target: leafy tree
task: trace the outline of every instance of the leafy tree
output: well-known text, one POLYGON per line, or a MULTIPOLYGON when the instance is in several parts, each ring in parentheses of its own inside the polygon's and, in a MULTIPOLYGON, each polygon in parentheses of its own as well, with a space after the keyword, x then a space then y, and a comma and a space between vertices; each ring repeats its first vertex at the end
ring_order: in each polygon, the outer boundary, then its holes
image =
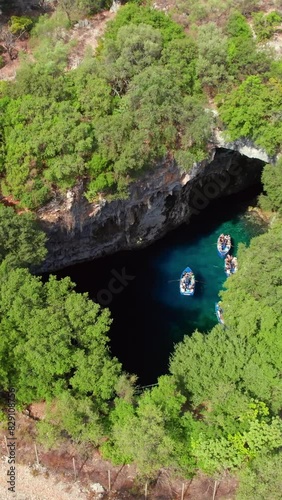
POLYGON ((132 403, 134 400, 135 389, 135 385, 138 379, 137 375, 129 374, 124 372, 119 378, 117 382, 117 384, 115 388, 117 394, 119 398, 123 399, 124 401, 128 403, 132 403))
POLYGON ((79 77, 80 67, 76 74, 72 75, 76 78, 74 90, 76 94, 76 102, 85 118, 91 120, 97 120, 106 115, 110 115, 114 108, 114 99, 112 93, 112 88, 108 82, 103 78, 94 74, 86 74, 81 82, 79 77))
POLYGON ((85 294, 81 295, 74 292, 74 286, 68 278, 58 281, 52 276, 44 285, 39 278, 33 277, 25 269, 16 269, 7 274, 3 273, 0 289, 1 300, 0 313, 1 341, 0 345, 1 371, 1 385, 6 390, 11 384, 17 387, 18 402, 29 403, 35 400, 55 397, 67 390, 77 399, 90 397, 99 411, 107 412, 107 403, 114 394, 114 389, 120 373, 120 366, 116 359, 110 357, 107 333, 111 322, 108 310, 101 311, 100 306, 91 302, 85 294))
POLYGON ((109 415, 109 431, 110 435, 109 439, 102 444, 101 449, 103 457, 110 460, 116 465, 130 463, 135 459, 134 452, 128 442, 128 438, 131 434, 133 420, 136 424, 136 417, 134 408, 132 404, 122 399, 116 399, 114 408, 109 415))
POLYGON ((229 37, 233 38, 248 39, 252 39, 252 32, 250 27, 248 24, 246 19, 244 15, 243 15, 239 12, 233 12, 230 17, 227 26, 227 32, 229 36, 229 37))
POLYGON ((69 50, 69 46, 60 42, 53 44, 47 41, 43 46, 38 54, 38 59, 35 63, 28 60, 24 60, 17 74, 17 79, 9 88, 8 92, 11 97, 16 99, 20 97, 26 98, 30 95, 41 98, 48 99, 50 102, 55 101, 62 101, 71 97, 67 84, 68 81, 65 72, 69 50))
POLYGON ((28 17, 23 16, 19 17, 15 16, 11 16, 10 23, 10 31, 15 35, 22 37, 24 33, 28 32, 31 30, 33 23, 32 19, 28 17))
POLYGON ((194 41, 190 36, 182 39, 174 39, 163 48, 162 55, 162 62, 168 70, 174 73, 178 84, 182 92, 190 94, 194 92, 196 84, 196 64, 198 52, 197 47, 194 41))
POLYGON ((201 470, 208 474, 213 475, 222 473, 227 470, 235 470, 242 466, 248 460, 272 450, 278 451, 282 442, 282 426, 280 418, 276 418, 268 423, 255 420, 250 422, 248 431, 216 439, 207 439, 202 433, 196 441, 192 441, 192 445, 193 453, 201 470))
POLYGON ((36 218, 33 214, 26 212, 20 215, 16 213, 14 209, 0 205, 0 261, 5 260, 5 266, 11 268, 19 266, 26 267, 39 265, 43 260, 46 255, 47 251, 45 247, 46 240, 46 236, 44 232, 40 230, 36 222, 36 218))
POLYGON ((32 29, 31 36, 37 41, 47 38, 53 41, 59 41, 60 38, 62 38, 62 33, 69 27, 68 21, 59 8, 59 10, 57 10, 50 16, 47 14, 41 15, 37 20, 35 24, 32 29))
POLYGON ((220 327, 216 327, 208 337, 196 331, 191 338, 186 336, 184 337, 184 341, 176 346, 175 351, 171 359, 170 368, 172 374, 178 385, 185 394, 189 395, 195 406, 199 405, 203 402, 211 399, 218 394, 219 386, 225 385, 234 391, 233 383, 238 379, 245 362, 245 345, 240 342, 240 340, 232 335, 228 339, 220 327), (199 359, 201 359, 201 363, 199 365, 199 359))
POLYGON ((130 25, 121 27, 118 32, 115 40, 110 39, 106 39, 103 54, 104 55, 103 66, 105 76, 115 93, 119 96, 125 93, 128 87, 129 82, 133 76, 141 72, 142 70, 158 61, 161 55, 162 47, 162 39, 160 31, 155 29, 148 25, 144 24, 137 25, 131 24, 130 25))
POLYGON ((182 27, 171 19, 169 16, 162 12, 148 7, 140 6, 132 3, 128 3, 119 10, 114 20, 108 24, 107 30, 105 35, 105 39, 115 39, 120 28, 125 25, 134 24, 138 25, 143 24, 149 25, 160 31, 165 45, 173 40, 185 37, 184 31, 182 27))
POLYGON ((253 14, 253 23, 255 32, 257 37, 259 41, 263 41, 268 39, 272 37, 275 32, 275 28, 280 24, 282 20, 282 15, 275 11, 273 11, 268 14, 264 14, 263 12, 258 12, 253 14))
POLYGON ((73 109, 70 102, 50 102, 47 98, 26 96, 20 99, 10 101, 6 109, 5 123, 4 125, 6 145, 6 177, 3 185, 17 198, 21 199, 23 205, 33 208, 39 206, 33 196, 34 191, 38 193, 42 189, 43 199, 39 199, 41 203, 47 200, 50 195, 50 183, 55 182, 62 187, 68 187, 73 184, 79 175, 83 175, 86 169, 86 163, 92 148, 91 125, 83 121, 80 113, 73 109))
POLYGON ((144 476, 150 478, 154 477, 160 467, 171 466, 182 473, 190 474, 192 470, 192 461, 189 451, 191 430, 193 425, 191 415, 181 416, 181 409, 185 399, 176 389, 170 377, 160 377, 158 386, 150 391, 146 391, 141 397, 135 412, 132 405, 123 401, 117 400, 115 409, 110 416, 112 424, 111 433, 112 439, 102 447, 104 455, 120 463, 125 463, 134 459, 138 467, 139 472, 144 476))
POLYGON ((215 23, 208 23, 198 28, 197 41, 199 55, 196 67, 198 77, 203 85, 212 88, 216 88, 221 85, 228 77, 227 71, 226 73, 228 40, 221 29, 217 27, 215 23))
POLYGON ((241 137, 248 137, 254 141, 257 145, 263 148, 272 156, 279 151, 281 147, 281 126, 280 113, 282 102, 282 91, 280 82, 272 79, 264 83, 260 76, 250 76, 235 90, 225 97, 224 101, 220 106, 220 115, 223 121, 228 127, 228 134, 231 140, 237 139, 241 137))
POLYGON ((48 403, 45 418, 38 423, 37 428, 39 441, 43 443, 46 448, 53 448, 65 439, 66 435, 71 438, 74 443, 78 444, 83 443, 84 448, 88 443, 97 446, 104 434, 104 425, 103 418, 99 412, 99 409, 91 397, 87 397, 81 398, 73 397, 69 392, 65 391, 56 399, 48 403))
POLYGON ((250 463, 250 467, 243 469, 239 475, 239 488, 236 496, 236 500, 248 500, 251 498, 255 498, 258 500, 265 500, 266 498, 270 498, 274 500, 279 500, 281 497, 281 490, 282 478, 281 474, 282 468, 282 457, 281 452, 274 454, 265 454, 258 457, 250 463))
POLYGON ((260 195, 260 203, 262 208, 274 211, 281 213, 282 209, 282 198, 281 194, 282 190, 281 188, 282 168, 282 161, 280 158, 275 166, 267 164, 263 170, 262 177, 262 181, 267 195, 260 195))
POLYGON ((97 176, 95 180, 90 181, 87 187, 87 191, 85 195, 87 199, 91 202, 100 193, 108 194, 112 192, 116 187, 117 183, 115 179, 114 173, 110 172, 105 172, 107 173, 102 173, 97 176))
POLYGON ((228 67, 228 73, 237 79, 241 81, 248 75, 253 75, 262 74, 268 71, 270 66, 270 59, 267 53, 257 48, 255 39, 253 38, 251 29, 245 17, 239 13, 233 13, 230 17, 226 30, 229 38, 228 43, 227 59, 228 67))

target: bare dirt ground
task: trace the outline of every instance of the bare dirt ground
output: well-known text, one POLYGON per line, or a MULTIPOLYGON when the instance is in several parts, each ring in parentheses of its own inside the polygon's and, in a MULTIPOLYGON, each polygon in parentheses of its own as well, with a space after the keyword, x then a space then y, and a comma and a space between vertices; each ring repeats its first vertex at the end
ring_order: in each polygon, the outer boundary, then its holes
MULTIPOLYGON (((10 60, 10 59, 7 53, 3 53, 2 56, 4 58, 5 62, 5 66, 3 66, 0 70, 0 80, 12 80, 15 78, 17 69, 19 65, 19 58, 17 57, 16 59, 10 60)), ((20 52, 24 53, 30 53, 29 49, 28 48, 28 41, 26 40, 22 41, 18 40, 15 45, 15 48, 19 54, 20 52)))
POLYGON ((99 40, 102 36, 105 30, 107 22, 115 17, 115 13, 109 11, 105 11, 98 14, 91 19, 88 19, 81 23, 77 23, 71 31, 70 35, 70 39, 75 41, 76 45, 70 56, 69 61, 69 70, 77 67, 81 61, 87 47, 90 47, 94 52, 98 45, 99 40))

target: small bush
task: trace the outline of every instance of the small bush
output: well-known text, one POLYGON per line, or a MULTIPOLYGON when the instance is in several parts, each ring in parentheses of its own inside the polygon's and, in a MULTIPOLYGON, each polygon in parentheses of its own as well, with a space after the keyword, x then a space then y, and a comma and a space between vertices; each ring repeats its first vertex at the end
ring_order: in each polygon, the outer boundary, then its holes
POLYGON ((86 193, 86 197, 88 201, 92 201, 98 194, 99 193, 106 193, 111 192, 112 188, 116 186, 114 176, 115 175, 111 172, 106 172, 98 175, 96 179, 91 181, 88 186, 87 192, 86 193))
POLYGON ((251 28, 250 28, 246 19, 243 15, 238 12, 234 12, 230 17, 227 26, 227 34, 232 38, 240 38, 241 40, 245 40, 252 39, 252 35, 251 28))
POLYGON ((31 30, 33 23, 32 19, 24 16, 20 17, 15 16, 11 16, 11 20, 10 29, 11 33, 15 35, 20 35, 31 30))
POLYGON ((257 13, 253 15, 253 20, 254 30, 256 34, 258 41, 263 41, 267 40, 271 38, 275 32, 276 27, 280 24, 282 20, 282 16, 278 13, 274 11, 266 15, 261 12, 257 13))

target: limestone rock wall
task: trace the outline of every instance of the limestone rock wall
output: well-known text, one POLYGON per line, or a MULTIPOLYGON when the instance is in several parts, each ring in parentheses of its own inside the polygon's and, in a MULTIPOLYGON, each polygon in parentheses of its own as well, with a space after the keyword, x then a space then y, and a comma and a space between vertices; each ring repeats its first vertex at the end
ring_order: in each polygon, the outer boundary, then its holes
POLYGON ((131 186, 129 199, 123 200, 116 200, 109 202, 103 199, 95 204, 89 203, 83 195, 83 184, 68 192, 66 197, 56 199, 38 211, 38 216, 42 226, 48 235, 48 256, 40 271, 53 271, 74 264, 110 254, 122 250, 127 250, 148 245, 165 235, 169 231, 196 215, 207 206, 213 199, 238 192, 259 181, 264 162, 260 160, 247 158, 238 152, 222 148, 212 150, 210 160, 195 166, 189 174, 181 171, 174 161, 168 159, 131 186))

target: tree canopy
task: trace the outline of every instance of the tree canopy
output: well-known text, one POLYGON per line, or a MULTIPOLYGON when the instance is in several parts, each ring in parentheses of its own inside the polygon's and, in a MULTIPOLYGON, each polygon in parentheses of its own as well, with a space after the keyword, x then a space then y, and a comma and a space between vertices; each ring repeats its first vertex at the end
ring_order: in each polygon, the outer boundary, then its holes
POLYGON ((282 104, 282 91, 280 82, 273 78, 266 82, 259 76, 250 76, 226 98, 220 107, 220 114, 222 119, 228 126, 228 134, 231 140, 237 139, 242 137, 252 139, 254 143, 263 148, 271 155, 277 154, 281 147, 281 127, 280 112, 282 104))
MULTIPOLYGON (((15 81, 5 83, 0 101, 1 133, 3 144, 1 151, 2 192, 13 196, 24 207, 35 209, 45 204, 59 190, 64 191, 83 178, 86 189, 86 197, 91 201, 99 195, 122 197, 127 195, 128 185, 146 170, 152 168, 167 156, 175 158, 181 168, 189 171, 194 164, 206 158, 215 115, 210 108, 210 98, 219 104, 219 125, 224 124, 229 139, 248 138, 271 155, 277 154, 281 148, 280 114, 281 100, 279 81, 281 74, 279 62, 254 37, 246 13, 255 9, 255 2, 250 0, 247 6, 238 0, 235 6, 226 11, 226 6, 218 2, 210 2, 211 19, 205 23, 206 8, 201 1, 197 7, 191 5, 191 19, 198 9, 198 25, 189 20, 187 33, 171 16, 152 8, 130 3, 120 8, 113 20, 108 23, 103 39, 99 43, 95 56, 88 50, 83 61, 74 69, 69 68, 74 43, 69 29, 76 17, 99 8, 95 2, 60 0, 55 14, 41 16, 32 26, 30 44, 34 47, 32 60, 28 55, 24 55, 15 81), (216 15, 224 15, 224 23, 217 22, 216 15)), ((279 15, 273 14, 266 22, 274 31, 279 15)))
POLYGON ((27 212, 20 214, 16 213, 12 207, 6 207, 0 204, 0 262, 4 264, 6 268, 25 267, 33 267, 40 264, 45 258, 47 251, 45 246, 46 240, 46 235, 43 231, 39 229, 35 216, 31 213, 27 212))
POLYGON ((3 274, 0 286, 1 301, 0 314, 1 345, 0 349, 1 365, 1 385, 6 391, 10 385, 17 387, 17 397, 19 402, 27 403, 36 400, 49 398, 60 395, 65 390, 78 397, 91 396, 101 410, 105 401, 109 401, 114 394, 114 388, 120 373, 120 366, 116 359, 110 357, 107 334, 111 322, 108 309, 101 310, 99 306, 88 299, 87 294, 79 294, 74 291, 74 286, 68 278, 59 281, 53 276, 45 283, 25 270, 19 268, 3 274))

